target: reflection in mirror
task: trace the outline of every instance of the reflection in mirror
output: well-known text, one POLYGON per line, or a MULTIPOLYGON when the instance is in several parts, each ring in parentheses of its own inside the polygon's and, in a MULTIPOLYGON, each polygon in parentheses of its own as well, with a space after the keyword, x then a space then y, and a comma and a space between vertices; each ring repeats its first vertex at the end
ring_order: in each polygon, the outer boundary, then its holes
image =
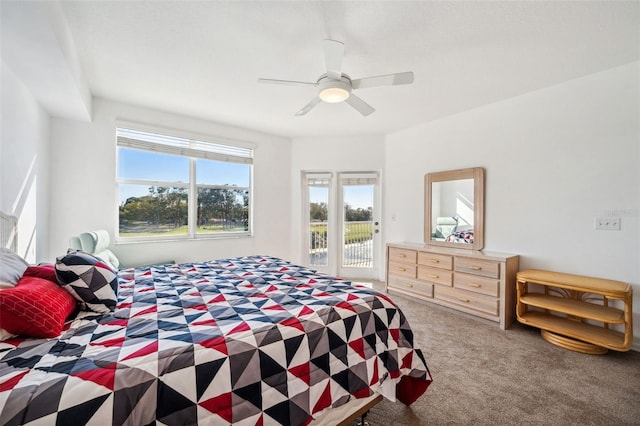
POLYGON ((484 170, 480 168, 465 169, 427 174, 425 182, 425 205, 425 242, 429 244, 480 250, 483 246, 483 208, 484 186, 484 170))
POLYGON ((456 239, 466 239, 465 243, 473 243, 474 207, 474 183, 473 179, 461 179, 449 181, 432 183, 432 227, 435 231, 431 236, 435 240, 457 242, 456 239))

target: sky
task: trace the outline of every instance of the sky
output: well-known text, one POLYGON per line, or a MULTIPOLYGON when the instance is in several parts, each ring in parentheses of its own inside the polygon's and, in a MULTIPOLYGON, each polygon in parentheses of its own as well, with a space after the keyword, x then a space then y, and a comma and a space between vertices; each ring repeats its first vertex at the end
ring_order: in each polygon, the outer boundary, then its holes
MULTIPOLYGON (((189 183, 189 158, 175 155, 118 147, 118 178, 142 180, 189 183)), ((197 176, 196 180, 198 184, 215 184, 222 185, 226 184, 249 187, 249 176, 247 172, 247 165, 227 162, 198 159, 196 163, 197 176)), ((354 209, 361 208, 366 209, 373 204, 373 185, 344 186, 344 200, 354 209)), ((131 196, 138 197, 148 195, 148 185, 139 185, 121 184, 119 199, 121 203, 131 196)), ((310 202, 327 202, 325 188, 310 187, 310 202)))
MULTIPOLYGON (((189 158, 180 156, 118 147, 118 178, 144 180, 189 183, 189 158)), ((250 178, 247 172, 247 165, 236 163, 198 159, 196 163, 197 176, 195 181, 200 184, 234 185, 248 187, 250 178)), ((124 202, 128 197, 148 195, 148 185, 120 185, 120 203, 124 202)))
MULTIPOLYGON (((359 208, 366 209, 369 207, 373 207, 373 185, 365 185, 355 186, 351 185, 349 186, 344 186, 344 191, 343 196, 345 202, 355 209, 359 208)), ((322 187, 309 187, 309 198, 310 202, 321 203, 327 203, 327 189, 322 187)))

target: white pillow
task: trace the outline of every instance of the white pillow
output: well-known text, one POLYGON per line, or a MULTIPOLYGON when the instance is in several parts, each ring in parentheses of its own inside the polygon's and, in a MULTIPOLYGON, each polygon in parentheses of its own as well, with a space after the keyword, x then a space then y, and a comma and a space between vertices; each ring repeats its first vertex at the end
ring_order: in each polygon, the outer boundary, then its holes
POLYGON ((0 248, 0 288, 9 287, 13 287, 22 276, 29 265, 24 259, 9 249, 5 248, 0 248))

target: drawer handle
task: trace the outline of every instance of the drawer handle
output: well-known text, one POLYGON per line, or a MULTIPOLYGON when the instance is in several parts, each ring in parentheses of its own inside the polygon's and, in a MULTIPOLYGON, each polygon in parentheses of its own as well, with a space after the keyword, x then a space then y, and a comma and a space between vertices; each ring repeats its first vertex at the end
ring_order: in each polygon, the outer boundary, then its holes
POLYGON ((401 254, 400 252, 399 257, 406 258, 407 257, 406 254, 402 253, 401 254))
POLYGON ((399 269, 398 267, 399 271, 404 272, 406 271, 406 268, 404 268, 400 267, 399 269))
POLYGON ((476 288, 480 288, 482 287, 481 284, 471 283, 469 283, 469 286, 476 288))
POLYGON ((482 267, 478 266, 472 266, 474 265, 470 266, 470 269, 475 270, 482 270, 482 267))
POLYGON ((466 303, 469 303, 470 301, 469 299, 458 297, 458 300, 466 303))
POLYGON ((405 286, 409 288, 413 288, 413 285, 411 284, 405 284, 405 286))
POLYGON ((432 274, 431 273, 430 278, 434 278, 435 279, 439 278, 439 275, 432 274))
POLYGON ((438 263, 441 262, 437 259, 430 259, 430 262, 434 263, 438 263))

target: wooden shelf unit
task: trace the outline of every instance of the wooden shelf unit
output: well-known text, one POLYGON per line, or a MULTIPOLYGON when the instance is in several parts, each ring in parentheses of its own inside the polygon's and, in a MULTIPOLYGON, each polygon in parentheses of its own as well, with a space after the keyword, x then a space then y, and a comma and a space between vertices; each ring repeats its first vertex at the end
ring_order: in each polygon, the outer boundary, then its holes
POLYGON ((516 289, 517 297, 516 314, 519 322, 541 329, 543 338, 551 343, 567 349, 590 354, 604 354, 609 349, 619 351, 629 351, 633 338, 632 315, 632 288, 628 283, 584 276, 539 270, 527 270, 516 273, 516 289), (621 308, 610 306, 611 301, 619 301, 621 308), (609 325, 618 325, 623 331, 612 330, 609 325))
POLYGON ((515 320, 515 277, 519 263, 519 256, 510 254, 440 247, 411 243, 394 243, 387 245, 387 290, 457 310, 499 323, 501 329, 507 329, 515 320))

